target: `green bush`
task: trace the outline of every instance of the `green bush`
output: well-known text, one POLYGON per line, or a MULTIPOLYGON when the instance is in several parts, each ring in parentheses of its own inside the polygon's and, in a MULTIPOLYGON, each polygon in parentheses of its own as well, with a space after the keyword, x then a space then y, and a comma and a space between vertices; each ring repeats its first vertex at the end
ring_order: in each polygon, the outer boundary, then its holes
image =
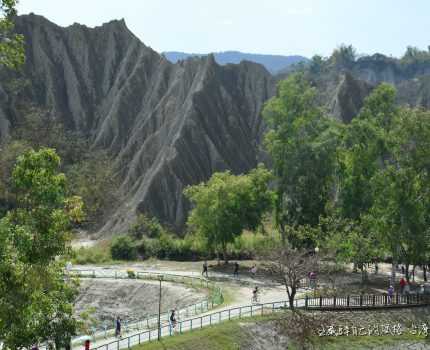
POLYGON ((129 232, 133 237, 137 239, 141 239, 145 236, 151 238, 156 238, 163 234, 165 230, 159 222, 157 218, 154 217, 150 218, 144 214, 140 214, 137 218, 135 223, 130 227, 129 232))
POLYGON ((137 259, 137 249, 134 241, 128 236, 120 236, 113 241, 110 249, 112 258, 116 260, 133 260, 137 259))
POLYGON ((73 252, 72 261, 75 264, 85 265, 86 264, 97 264, 106 263, 111 261, 111 256, 109 246, 101 245, 97 245, 90 247, 86 248, 82 247, 78 249, 73 252))

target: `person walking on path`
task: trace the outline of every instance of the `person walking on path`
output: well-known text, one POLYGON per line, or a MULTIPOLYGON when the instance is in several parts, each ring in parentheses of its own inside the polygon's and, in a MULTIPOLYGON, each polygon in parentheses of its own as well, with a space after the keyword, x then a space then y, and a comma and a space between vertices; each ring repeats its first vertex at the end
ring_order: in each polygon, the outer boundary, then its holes
POLYGON ((173 330, 175 330, 176 326, 177 323, 175 314, 175 310, 173 310, 171 311, 170 320, 170 324, 173 330))
POLYGON ((406 283, 404 287, 404 294, 409 295, 410 293, 410 285, 406 280, 406 283))
POLYGON ((392 301, 394 293, 394 289, 392 285, 390 285, 388 289, 388 302, 391 303, 392 303, 392 301))
POLYGON ((250 270, 250 272, 253 278, 254 276, 255 278, 257 271, 257 266, 254 264, 250 270))
POLYGON ((121 330, 121 320, 119 316, 118 316, 116 320, 115 335, 117 337, 122 337, 121 330))
POLYGON ((203 264, 202 276, 203 275, 205 275, 208 279, 208 265, 206 259, 203 264))
POLYGON ((235 262, 234 267, 234 274, 233 272, 234 277, 238 278, 239 272, 239 266, 238 262, 235 262))
POLYGON ((405 279, 402 277, 400 280, 399 284, 400 286, 400 293, 403 294, 404 294, 404 290, 407 283, 405 279))

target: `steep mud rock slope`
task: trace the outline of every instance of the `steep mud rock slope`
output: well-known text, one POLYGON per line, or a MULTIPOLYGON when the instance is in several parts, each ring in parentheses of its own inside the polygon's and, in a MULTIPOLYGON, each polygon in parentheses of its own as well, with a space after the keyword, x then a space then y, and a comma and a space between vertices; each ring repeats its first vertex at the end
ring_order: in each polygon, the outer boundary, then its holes
MULTIPOLYGON (((60 27, 39 16, 27 15, 17 18, 16 29, 25 36, 27 60, 24 75, 30 81, 26 94, 31 101, 49 110, 69 127, 81 132, 90 139, 94 147, 101 147, 113 152, 121 180, 121 200, 115 213, 105 225, 101 232, 114 233, 124 231, 137 212, 147 212, 178 228, 183 226, 188 205, 182 194, 184 187, 207 179, 215 171, 230 169, 235 173, 245 172, 256 165, 259 159, 259 145, 264 127, 260 115, 263 104, 275 91, 275 81, 264 67, 247 61, 237 65, 218 66, 212 55, 173 64, 144 44, 129 31, 123 21, 114 21, 95 28, 90 28, 77 24, 66 28, 60 27)), ((7 133, 8 123, 5 111, 0 116, 3 133, 7 133)))

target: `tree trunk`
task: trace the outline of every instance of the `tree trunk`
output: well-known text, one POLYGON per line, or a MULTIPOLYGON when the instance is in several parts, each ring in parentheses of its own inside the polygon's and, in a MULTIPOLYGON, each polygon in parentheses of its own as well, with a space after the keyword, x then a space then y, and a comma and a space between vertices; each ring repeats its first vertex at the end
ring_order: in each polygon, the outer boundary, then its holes
POLYGON ((291 290, 291 294, 290 292, 288 296, 289 300, 289 305, 291 310, 295 309, 294 308, 294 301, 296 293, 296 287, 292 287, 291 290))
POLYGON ((286 237, 285 226, 282 222, 281 224, 280 222, 279 227, 281 235, 281 240, 284 247, 286 243, 286 237))
POLYGON ((412 279, 414 283, 415 281, 415 270, 416 266, 414 263, 412 271, 412 279))
POLYGON ((423 276, 424 282, 427 282, 427 269, 425 263, 422 267, 423 271, 423 276))

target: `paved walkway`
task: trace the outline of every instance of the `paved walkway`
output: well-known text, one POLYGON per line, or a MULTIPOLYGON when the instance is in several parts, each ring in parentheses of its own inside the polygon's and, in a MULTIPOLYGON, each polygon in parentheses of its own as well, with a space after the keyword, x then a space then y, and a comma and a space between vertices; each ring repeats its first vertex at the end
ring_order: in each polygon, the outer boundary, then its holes
MULTIPOLYGON (((236 278, 229 274, 214 272, 209 274, 209 280, 221 281, 228 283, 229 287, 234 287, 234 300, 227 305, 224 305, 200 314, 198 316, 184 317, 177 321, 182 321, 181 326, 181 331, 185 331, 195 327, 195 322, 200 322, 202 327, 231 318, 248 315, 251 313, 261 312, 261 306, 256 305, 248 310, 239 309, 251 305, 252 290, 256 284, 261 290, 259 303, 274 302, 280 302, 279 307, 283 305, 283 302, 286 298, 285 287, 249 277, 248 276, 236 278), (217 319, 213 315, 215 311, 219 316, 217 319), (237 308, 234 310, 230 309, 237 308)), ((139 337, 137 334, 145 331, 148 328, 144 325, 138 329, 135 328, 127 333, 123 333, 123 339, 118 343, 118 338, 110 336, 99 338, 94 342, 91 343, 91 348, 103 347, 109 349, 126 348, 134 344, 139 344, 139 337), (125 338, 135 335, 131 340, 125 338)), ((158 274, 169 274, 192 277, 202 277, 198 272, 192 272, 168 270, 144 270, 147 272, 158 274)), ((114 271, 125 273, 124 269, 110 269, 99 267, 92 267, 90 268, 86 267, 75 267, 75 269, 82 270, 94 270, 97 277, 102 277, 110 274, 114 271)), ((148 341, 150 337, 154 340, 157 336, 157 329, 145 335, 142 335, 140 341, 148 341)), ((163 323, 162 336, 168 336, 172 331, 168 325, 168 321, 164 319, 163 323)), ((83 344, 74 342, 73 349, 83 349, 83 344)))

